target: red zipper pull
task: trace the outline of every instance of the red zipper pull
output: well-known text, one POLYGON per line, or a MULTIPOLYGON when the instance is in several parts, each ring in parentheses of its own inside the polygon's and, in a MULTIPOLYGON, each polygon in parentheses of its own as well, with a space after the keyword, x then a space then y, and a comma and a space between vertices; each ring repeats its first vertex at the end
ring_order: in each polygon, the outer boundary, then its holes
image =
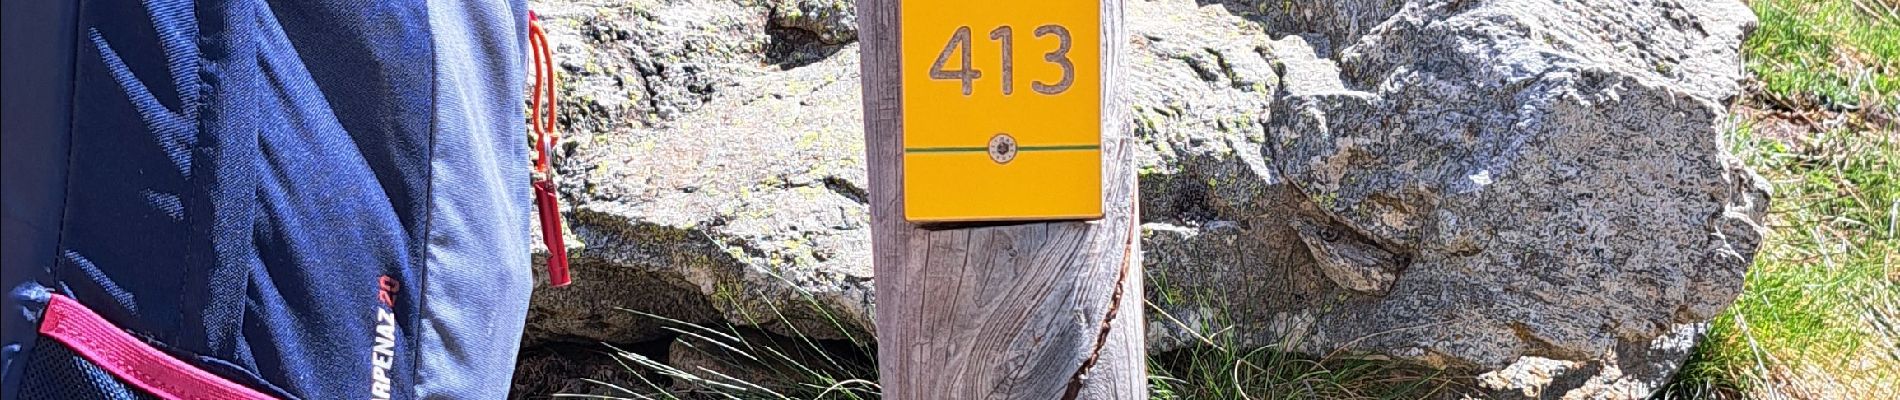
POLYGON ((552 179, 537 179, 533 183, 543 239, 549 253, 547 261, 550 284, 555 287, 565 286, 571 283, 561 226, 562 220, 552 179))
POLYGON ((555 109, 554 74, 550 46, 536 15, 530 10, 529 19, 529 39, 534 75, 530 103, 530 123, 534 134, 532 138, 534 155, 532 184, 534 188, 536 209, 539 216, 543 239, 549 253, 547 262, 551 287, 562 287, 571 283, 568 261, 565 249, 561 217, 550 151, 557 138, 555 127, 555 109))

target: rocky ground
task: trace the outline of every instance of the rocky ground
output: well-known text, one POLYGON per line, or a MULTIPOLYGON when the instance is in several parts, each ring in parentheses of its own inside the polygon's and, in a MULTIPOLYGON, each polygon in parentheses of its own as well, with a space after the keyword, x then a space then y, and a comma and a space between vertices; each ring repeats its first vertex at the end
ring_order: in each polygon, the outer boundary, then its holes
MULTIPOLYGON (((1739 44, 1756 21, 1748 9, 1736 1, 1515 0, 1498 2, 1349 0, 1314 5, 1264 1, 1129 0, 1125 22, 1131 32, 1127 92, 1138 146, 1151 354, 1209 345, 1264 347, 1323 357, 1382 359, 1469 372, 1483 396, 1643 398, 1674 373, 1711 318, 1733 301, 1761 238, 1767 187, 1727 152, 1721 138, 1729 104, 1740 94, 1739 44)), ((692 324, 741 326, 759 335, 864 345, 874 328, 854 9, 849 2, 805 0, 552 1, 533 4, 547 25, 563 72, 561 187, 574 246, 575 286, 536 291, 516 389, 524 394, 597 390, 578 379, 628 373, 610 357, 573 355, 607 342, 670 362, 691 363, 688 351, 665 351, 690 339, 644 313, 692 324)))

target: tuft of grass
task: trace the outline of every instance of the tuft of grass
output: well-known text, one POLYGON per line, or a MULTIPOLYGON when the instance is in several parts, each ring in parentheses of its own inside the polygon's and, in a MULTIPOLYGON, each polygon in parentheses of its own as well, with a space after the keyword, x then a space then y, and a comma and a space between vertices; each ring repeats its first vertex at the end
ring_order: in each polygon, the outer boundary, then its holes
MULTIPOLYGON (((874 359, 853 359, 854 355, 875 355, 875 344, 862 339, 812 294, 772 270, 764 272, 793 288, 800 301, 792 305, 806 308, 804 315, 815 316, 843 335, 842 343, 829 343, 816 339, 799 328, 778 304, 767 302, 760 303, 789 331, 790 337, 782 337, 731 323, 709 326, 625 308, 619 310, 644 317, 677 335, 669 352, 691 352, 687 357, 699 360, 688 365, 676 365, 604 343, 614 358, 635 377, 638 382, 608 382, 590 379, 586 381, 623 397, 589 394, 555 394, 557 398, 694 400, 699 399, 760 400, 823 399, 860 400, 882 398, 874 359)), ((766 322, 749 312, 736 288, 721 288, 714 293, 715 301, 725 302, 751 327, 767 326, 766 322)))
POLYGON ((1774 185, 1777 193, 1768 220, 1771 232, 1746 277, 1743 292, 1734 305, 1713 321, 1709 339, 1699 346, 1666 397, 1755 397, 1779 394, 1803 397, 1900 397, 1889 384, 1900 380, 1900 350, 1895 345, 1895 324, 1900 322, 1900 268, 1896 268, 1896 219, 1900 219, 1899 139, 1893 133, 1842 129, 1810 134, 1800 147, 1750 134, 1751 123, 1744 122, 1736 131, 1736 152, 1774 185))
POLYGON ((1900 238, 1893 234, 1900 221, 1900 129, 1894 128, 1894 114, 1900 114, 1900 19, 1900 4, 1883 0, 1757 0, 1751 4, 1762 23, 1744 47, 1744 56, 1760 90, 1745 101, 1730 142, 1735 153, 1776 188, 1767 223, 1770 230, 1746 278, 1738 301, 1710 325, 1710 334, 1659 398, 1900 398, 1893 381, 1900 381, 1900 264, 1900 238))
POLYGON ((1709 336, 1659 398, 1900 398, 1900 341, 1900 242, 1895 231, 1900 222, 1900 134, 1893 119, 1900 106, 1900 3, 1872 0, 1759 0, 1751 2, 1762 24, 1744 47, 1748 67, 1760 84, 1745 107, 1730 138, 1733 152, 1772 184, 1776 193, 1767 222, 1771 231, 1746 276, 1743 291, 1735 304, 1713 321, 1709 336))
MULTIPOLYGON (((1151 280, 1164 302, 1184 301, 1219 311, 1204 319, 1199 326, 1189 326, 1152 302, 1147 304, 1151 312, 1188 333, 1196 343, 1187 348, 1166 353, 1149 354, 1148 368, 1151 400, 1195 399, 1396 399, 1451 398, 1469 394, 1469 388, 1456 382, 1469 379, 1450 372, 1382 359, 1361 359, 1338 353, 1312 357, 1287 350, 1301 347, 1304 335, 1290 335, 1267 347, 1255 347, 1240 342, 1234 324, 1227 320, 1234 306, 1226 297, 1204 292, 1184 293, 1168 284, 1164 275, 1151 280)), ((1289 332, 1306 332, 1306 328, 1292 327, 1289 332)))
POLYGON ((1772 101, 1784 108, 1797 109, 1815 107, 1836 110, 1895 106, 1894 96, 1900 93, 1900 39, 1900 6, 1888 0, 1755 0, 1751 2, 1761 24, 1744 45, 1747 67, 1762 83, 1772 101))
POLYGON ((855 400, 880 398, 873 364, 859 360, 839 360, 840 355, 850 350, 827 345, 801 335, 797 338, 782 338, 744 329, 734 324, 702 325, 629 309, 621 309, 650 319, 678 335, 673 351, 694 352, 694 358, 712 361, 685 365, 677 365, 608 344, 611 356, 635 377, 635 382, 611 382, 587 379, 609 394, 555 394, 556 398, 671 400, 711 399, 764 399, 779 400, 802 399, 836 399, 855 400))
POLYGON ((1207 346, 1187 349, 1153 357, 1150 363, 1150 399, 1410 399, 1446 397, 1456 393, 1452 380, 1444 376, 1442 371, 1403 366, 1389 361, 1345 359, 1312 359, 1277 351, 1275 347, 1241 350, 1231 346, 1207 346))

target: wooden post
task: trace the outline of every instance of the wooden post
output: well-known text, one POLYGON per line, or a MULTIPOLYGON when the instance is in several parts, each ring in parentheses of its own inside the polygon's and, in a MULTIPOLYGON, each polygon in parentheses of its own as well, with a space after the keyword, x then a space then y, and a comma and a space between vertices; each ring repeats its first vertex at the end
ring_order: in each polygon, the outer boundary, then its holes
POLYGON ((1104 218, 1093 221, 1043 222, 939 229, 918 227, 904 219, 902 113, 899 0, 859 0, 863 103, 872 217, 880 380, 884 396, 894 399, 1138 399, 1146 397, 1145 342, 1133 144, 1121 93, 1126 39, 1120 0, 1101 0, 1102 140, 1104 218))

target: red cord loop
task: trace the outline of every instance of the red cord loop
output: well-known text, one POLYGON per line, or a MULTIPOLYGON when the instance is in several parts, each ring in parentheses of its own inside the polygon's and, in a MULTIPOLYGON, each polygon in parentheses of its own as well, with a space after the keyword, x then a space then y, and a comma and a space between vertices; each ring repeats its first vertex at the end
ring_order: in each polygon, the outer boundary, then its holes
POLYGON ((549 173, 551 158, 549 151, 558 138, 555 126, 556 100, 554 84, 555 78, 550 47, 544 30, 531 12, 528 38, 532 59, 534 78, 530 95, 530 122, 534 135, 534 164, 536 173, 549 173))
POLYGON ((571 283, 565 249, 560 210, 552 166, 552 148, 558 139, 555 122, 556 115, 555 76, 550 48, 546 35, 535 14, 529 13, 529 41, 534 80, 531 87, 530 100, 530 119, 533 160, 532 180, 543 239, 549 253, 547 261, 550 285, 554 287, 566 286, 571 283))

